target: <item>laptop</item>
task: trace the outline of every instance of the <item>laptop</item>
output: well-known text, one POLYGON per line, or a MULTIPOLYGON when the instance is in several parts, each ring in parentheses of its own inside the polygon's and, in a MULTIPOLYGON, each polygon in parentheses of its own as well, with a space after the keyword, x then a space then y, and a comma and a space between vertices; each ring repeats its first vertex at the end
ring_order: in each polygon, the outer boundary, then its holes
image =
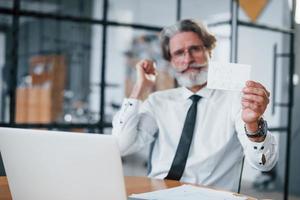
POLYGON ((55 131, 37 130, 9 128, 0 128, 0 148, 8 181, 12 196, 14 200, 84 200, 88 199, 95 200, 127 200, 121 161, 119 150, 114 137, 109 135, 75 133, 55 131))

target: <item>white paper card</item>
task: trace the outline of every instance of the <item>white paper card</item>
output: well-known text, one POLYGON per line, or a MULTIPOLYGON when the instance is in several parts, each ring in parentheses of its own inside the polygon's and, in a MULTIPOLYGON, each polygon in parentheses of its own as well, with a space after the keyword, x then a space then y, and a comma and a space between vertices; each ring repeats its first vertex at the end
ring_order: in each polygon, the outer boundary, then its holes
POLYGON ((241 64, 229 63, 215 62, 211 62, 209 63, 208 72, 208 79, 207 88, 214 89, 228 90, 241 91, 245 86, 246 81, 250 80, 251 70, 251 66, 249 65, 241 64))

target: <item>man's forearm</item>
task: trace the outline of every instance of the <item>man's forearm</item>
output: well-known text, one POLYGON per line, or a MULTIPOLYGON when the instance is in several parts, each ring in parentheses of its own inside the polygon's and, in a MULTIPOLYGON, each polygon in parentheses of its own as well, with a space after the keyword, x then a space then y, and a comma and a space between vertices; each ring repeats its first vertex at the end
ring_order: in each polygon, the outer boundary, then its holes
POLYGON ((147 95, 148 94, 151 92, 151 88, 143 86, 140 84, 135 84, 129 98, 133 99, 142 100, 142 102, 147 95))
POLYGON ((142 96, 143 97, 145 92, 143 91, 143 87, 141 85, 135 84, 132 91, 130 95, 130 98, 141 100, 142 100, 142 96))

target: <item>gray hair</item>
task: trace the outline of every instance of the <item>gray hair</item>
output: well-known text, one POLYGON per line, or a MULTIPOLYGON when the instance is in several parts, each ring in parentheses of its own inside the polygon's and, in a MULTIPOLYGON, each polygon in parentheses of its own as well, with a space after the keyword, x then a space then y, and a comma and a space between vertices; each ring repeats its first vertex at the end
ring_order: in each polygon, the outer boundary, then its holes
POLYGON ((169 43, 170 40, 175 34, 183 32, 192 32, 196 33, 203 42, 210 55, 211 55, 211 51, 216 45, 216 40, 215 36, 211 34, 203 23, 194 21, 194 20, 189 19, 185 19, 180 21, 173 25, 168 27, 166 27, 161 31, 160 36, 161 44, 162 54, 165 59, 169 61, 171 60, 171 57, 169 43))

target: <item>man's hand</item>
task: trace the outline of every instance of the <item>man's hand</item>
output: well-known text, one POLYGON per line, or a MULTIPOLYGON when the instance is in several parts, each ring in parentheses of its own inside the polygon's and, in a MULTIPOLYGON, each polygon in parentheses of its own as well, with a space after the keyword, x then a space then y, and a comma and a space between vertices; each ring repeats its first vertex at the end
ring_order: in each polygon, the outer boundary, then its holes
POLYGON ((258 122, 261 117, 265 111, 269 102, 269 98, 270 94, 263 85, 257 82, 251 81, 247 81, 246 85, 247 86, 243 88, 242 104, 242 120, 245 122, 247 130, 251 132, 256 132, 258 129, 258 122))
POLYGON ((144 59, 144 60, 139 61, 136 65, 137 75, 137 80, 134 87, 132 92, 130 96, 130 98, 142 99, 143 94, 147 92, 151 89, 152 89, 155 84, 156 78, 157 73, 155 68, 155 64, 153 61, 144 59))

